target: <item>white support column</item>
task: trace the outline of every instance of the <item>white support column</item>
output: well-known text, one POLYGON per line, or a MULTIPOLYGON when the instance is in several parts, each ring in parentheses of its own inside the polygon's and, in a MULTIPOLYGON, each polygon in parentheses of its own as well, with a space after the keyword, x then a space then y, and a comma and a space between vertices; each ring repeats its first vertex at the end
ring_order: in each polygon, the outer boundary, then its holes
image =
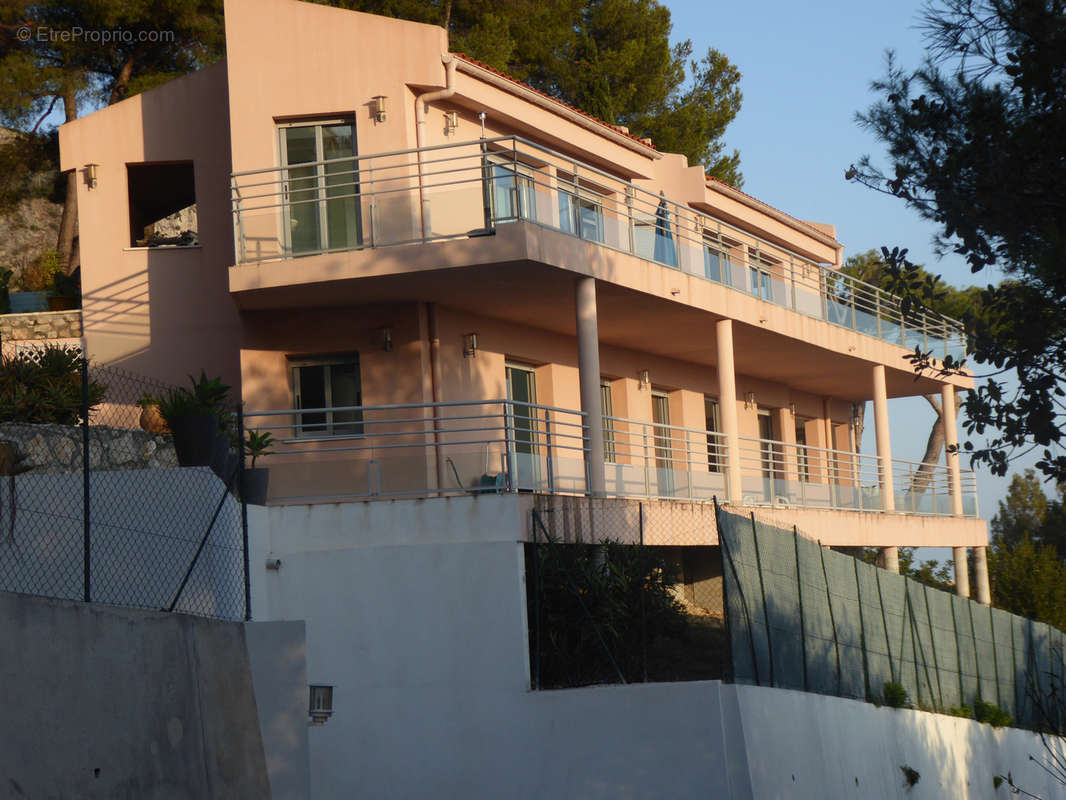
POLYGON ((577 278, 575 293, 577 337, 578 343, 579 379, 581 408, 584 413, 586 454, 585 462, 588 479, 587 489, 590 496, 601 497, 606 495, 603 423, 601 404, 599 345, 595 278, 590 277, 577 278))
POLYGON ((742 497, 741 474, 734 357, 732 319, 723 319, 716 322, 717 360, 719 391, 719 405, 722 429, 726 444, 726 491, 729 502, 740 504, 742 497))
POLYGON ((977 601, 985 605, 991 605, 991 599, 987 560, 987 546, 973 547, 974 557, 974 568, 976 587, 977 601))
POLYGON ((963 516, 963 503, 961 487, 961 477, 959 461, 957 425, 955 399, 955 387, 949 383, 943 383, 942 388, 942 424, 944 433, 945 457, 949 475, 949 488, 952 514, 956 516, 963 516), (955 452, 951 452, 951 448, 955 448, 955 452))
MULTIPOLYGON (((878 364, 873 367, 873 400, 875 423, 876 446, 879 463, 879 482, 882 499, 882 510, 892 513, 895 509, 894 485, 892 472, 891 451, 885 370, 884 365, 878 364)), ((894 545, 882 548, 883 561, 887 569, 898 573, 898 550, 894 545)))
POLYGON ((958 596, 967 598, 970 597, 970 582, 968 556, 968 547, 953 547, 953 553, 955 580, 955 591, 958 596))

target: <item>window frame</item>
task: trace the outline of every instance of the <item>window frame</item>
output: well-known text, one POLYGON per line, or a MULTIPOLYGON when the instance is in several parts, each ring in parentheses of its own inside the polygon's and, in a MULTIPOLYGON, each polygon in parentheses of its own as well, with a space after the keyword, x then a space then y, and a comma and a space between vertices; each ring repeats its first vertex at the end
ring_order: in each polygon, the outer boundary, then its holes
MULTIPOLYGON (((302 382, 299 370, 310 367, 325 367, 323 392, 326 400, 324 408, 333 409, 332 397, 333 389, 330 367, 341 365, 354 365, 358 381, 358 408, 363 409, 363 391, 361 361, 357 350, 345 353, 302 356, 288 356, 287 361, 293 407, 298 412, 302 411, 302 382)), ((364 416, 362 410, 356 412, 357 420, 336 422, 333 410, 324 411, 325 419, 322 431, 304 431, 303 413, 297 413, 293 426, 293 437, 300 439, 351 438, 362 438, 366 436, 364 416), (339 433, 334 430, 335 426, 351 427, 356 429, 339 433)))

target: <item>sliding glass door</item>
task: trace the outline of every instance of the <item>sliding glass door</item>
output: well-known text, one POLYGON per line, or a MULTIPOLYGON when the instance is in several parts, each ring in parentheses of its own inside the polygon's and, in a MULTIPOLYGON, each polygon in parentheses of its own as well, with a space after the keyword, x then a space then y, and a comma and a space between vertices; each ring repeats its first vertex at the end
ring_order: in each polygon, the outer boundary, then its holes
POLYGON ((361 244, 361 221, 354 127, 352 121, 336 120, 317 123, 298 123, 279 127, 281 156, 284 169, 284 207, 286 246, 293 255, 355 248, 361 244))

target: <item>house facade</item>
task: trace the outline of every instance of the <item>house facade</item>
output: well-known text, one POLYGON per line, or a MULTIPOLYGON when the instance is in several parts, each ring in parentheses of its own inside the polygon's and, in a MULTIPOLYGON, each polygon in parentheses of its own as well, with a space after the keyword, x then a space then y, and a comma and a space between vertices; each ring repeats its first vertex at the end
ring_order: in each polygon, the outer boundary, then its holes
MULTIPOLYGON (((279 444, 270 459, 272 505, 520 492, 556 495, 726 502, 813 532, 825 545, 882 547, 886 567, 895 568, 897 546, 951 546, 959 564, 974 547, 976 597, 988 602, 985 523, 977 516, 976 483, 954 455, 928 466, 893 459, 887 405, 891 397, 942 394, 949 445, 956 441, 955 394, 973 387, 969 376, 915 376, 905 356, 918 345, 941 358, 966 352, 961 325, 922 314, 902 315, 897 298, 840 273, 843 247, 831 225, 799 220, 705 174, 703 169, 448 49, 446 32, 436 27, 287 0, 227 0, 226 60, 61 127, 62 168, 78 170, 85 344, 90 356, 176 383, 202 368, 239 387, 248 426, 271 431, 279 444), (859 453, 861 409, 871 400, 878 451, 859 453)), ((710 529, 691 543, 716 544, 710 529)), ((957 591, 971 592, 963 569, 957 591)))

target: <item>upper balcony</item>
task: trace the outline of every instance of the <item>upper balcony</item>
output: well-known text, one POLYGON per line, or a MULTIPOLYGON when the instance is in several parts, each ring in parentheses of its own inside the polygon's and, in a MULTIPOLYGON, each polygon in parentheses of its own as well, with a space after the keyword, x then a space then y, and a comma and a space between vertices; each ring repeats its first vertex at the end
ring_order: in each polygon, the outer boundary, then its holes
MULTIPOLYGON (((721 286, 803 316, 910 350, 919 347, 937 357, 963 358, 967 341, 960 322, 920 311, 903 315, 899 298, 816 261, 787 242, 765 239, 755 227, 742 228, 649 191, 625 179, 519 137, 502 137, 434 147, 295 164, 232 175, 235 251, 238 265, 282 262, 292 284, 303 280, 292 273, 304 265, 310 273, 315 256, 383 249, 393 271, 464 266, 463 259, 500 263, 504 258, 485 241, 510 225, 525 222, 573 241, 721 286), (417 257, 399 246, 467 239, 469 244, 447 258, 438 253, 417 257)), ((314 280, 375 274, 374 270, 340 276, 332 265, 316 271, 314 280)), ((547 246, 536 252, 509 253, 511 258, 550 259, 547 246)), ((571 253, 574 270, 588 249, 571 253)), ((244 283, 234 288, 262 288, 244 283)))

